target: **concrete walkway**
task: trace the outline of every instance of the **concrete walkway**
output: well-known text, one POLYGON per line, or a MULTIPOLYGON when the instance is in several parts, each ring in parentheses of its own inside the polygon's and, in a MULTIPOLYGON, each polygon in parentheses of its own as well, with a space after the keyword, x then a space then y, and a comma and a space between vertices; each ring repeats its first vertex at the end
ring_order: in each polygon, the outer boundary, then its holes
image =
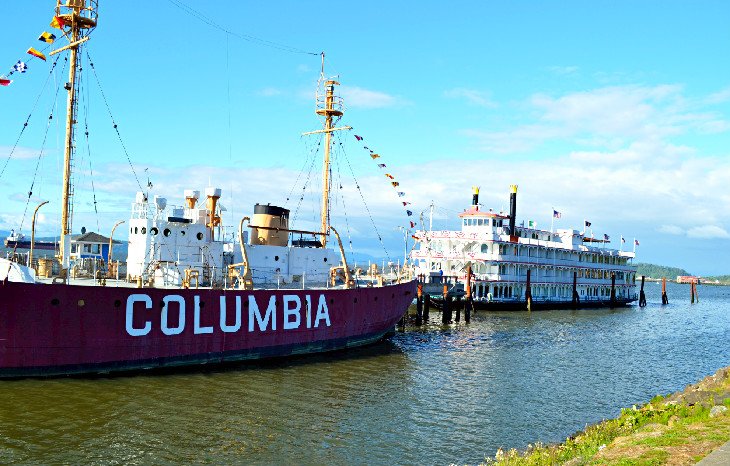
POLYGON ((697 463, 697 466, 725 466, 730 465, 730 441, 728 441, 697 463))

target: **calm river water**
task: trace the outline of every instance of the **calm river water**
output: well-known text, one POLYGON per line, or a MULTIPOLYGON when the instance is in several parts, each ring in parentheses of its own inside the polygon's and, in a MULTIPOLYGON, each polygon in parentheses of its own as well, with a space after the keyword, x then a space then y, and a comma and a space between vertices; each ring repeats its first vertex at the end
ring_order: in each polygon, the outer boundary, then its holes
POLYGON ((463 323, 444 328, 436 324, 439 314, 432 314, 432 325, 396 334, 389 342, 341 354, 198 372, 85 379, 27 380, 0 382, 0 463, 231 463, 423 464, 477 463, 500 448, 522 448, 535 441, 558 442, 586 425, 619 414, 619 408, 646 401, 656 394, 675 391, 730 363, 730 287, 700 286, 700 304, 689 305, 689 287, 669 285, 670 306, 660 306, 660 286, 648 283, 648 308, 520 313, 478 313, 469 325, 463 323))

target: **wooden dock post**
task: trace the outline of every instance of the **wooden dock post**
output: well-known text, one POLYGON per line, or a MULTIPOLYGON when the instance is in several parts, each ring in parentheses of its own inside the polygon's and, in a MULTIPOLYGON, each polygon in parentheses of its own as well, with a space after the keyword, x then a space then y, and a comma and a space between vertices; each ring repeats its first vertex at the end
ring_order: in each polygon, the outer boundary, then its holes
POLYGON ((666 305, 670 303, 669 302, 666 290, 666 277, 662 277, 662 305, 666 305))
POLYGON ((461 306, 462 308, 461 301, 461 297, 457 295, 456 297, 455 295, 455 305, 454 305, 456 313, 456 317, 455 321, 460 323, 461 317, 461 306))
POLYGON ((647 303, 646 302, 646 298, 644 290, 645 277, 643 274, 641 277, 640 295, 639 298, 639 307, 645 307, 647 303))
POLYGON ((577 309, 579 301, 579 296, 577 290, 577 271, 574 271, 573 276, 573 284, 572 297, 572 301, 573 309, 577 309))
POLYGON ((526 286, 525 297, 526 301, 527 311, 530 312, 532 307, 532 301, 530 280, 531 276, 531 272, 528 268, 527 272, 526 281, 526 286))
POLYGON ((699 302, 699 300, 697 292, 697 281, 692 280, 690 283, 691 299, 691 303, 694 304, 695 302, 699 302))
POLYGON ((470 263, 467 267, 467 278, 466 282, 467 282, 466 294, 465 307, 464 305, 465 311, 465 322, 468 323, 470 322, 471 312, 473 309, 473 300, 471 292, 471 279, 472 271, 470 263))
POLYGON ((419 283, 417 287, 416 315, 416 325, 422 325, 423 301, 423 284, 419 283))
POLYGON ((423 319, 424 323, 428 323, 429 319, 429 315, 431 300, 430 296, 427 292, 423 297, 423 319))
POLYGON ((610 300, 610 304, 611 308, 615 307, 616 300, 615 285, 616 277, 615 272, 611 272, 611 285, 610 300))

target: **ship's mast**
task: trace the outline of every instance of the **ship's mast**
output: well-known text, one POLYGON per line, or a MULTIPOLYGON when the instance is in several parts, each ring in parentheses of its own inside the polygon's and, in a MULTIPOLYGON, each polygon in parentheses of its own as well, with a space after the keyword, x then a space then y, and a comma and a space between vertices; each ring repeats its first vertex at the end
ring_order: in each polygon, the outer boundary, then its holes
MULTIPOLYGON (((330 158, 331 140, 332 132, 340 130, 352 129, 348 126, 338 127, 334 127, 333 117, 339 118, 344 114, 342 98, 335 93, 335 87, 341 83, 333 79, 324 81, 324 95, 320 94, 320 88, 317 89, 316 100, 316 113, 321 116, 325 117, 324 129, 303 134, 310 134, 321 133, 325 133, 325 143, 322 180, 323 180, 322 195, 321 217, 322 247, 326 246, 329 229, 329 197, 331 181, 330 178, 330 158)), ((324 74, 324 53, 322 53, 322 70, 321 75, 323 80, 324 74)))
POLYGON ((68 92, 67 100, 66 133, 65 141, 62 201, 61 235, 60 240, 60 260, 63 268, 67 268, 69 258, 66 252, 68 236, 72 231, 72 214, 73 210, 71 178, 72 162, 74 147, 74 128, 76 121, 76 79, 78 63, 77 56, 81 45, 88 39, 88 35, 97 25, 98 0, 57 0, 55 11, 55 16, 62 21, 61 29, 65 37, 69 40, 69 44, 50 53, 53 55, 67 49, 69 50, 69 81, 65 87, 68 92))

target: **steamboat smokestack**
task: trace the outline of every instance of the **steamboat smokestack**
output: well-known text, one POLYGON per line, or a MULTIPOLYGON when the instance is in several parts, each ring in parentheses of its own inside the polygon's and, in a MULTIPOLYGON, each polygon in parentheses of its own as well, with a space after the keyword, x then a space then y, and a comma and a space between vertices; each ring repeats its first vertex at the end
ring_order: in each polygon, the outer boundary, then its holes
POLYGON ((509 225, 509 234, 514 236, 516 234, 515 230, 516 214, 516 201, 517 191, 518 185, 510 185, 511 192, 510 195, 510 202, 509 225))
POLYGON ((472 206, 476 207, 478 206, 479 192, 480 187, 478 186, 474 186, 472 187, 473 193, 472 202, 472 206))

